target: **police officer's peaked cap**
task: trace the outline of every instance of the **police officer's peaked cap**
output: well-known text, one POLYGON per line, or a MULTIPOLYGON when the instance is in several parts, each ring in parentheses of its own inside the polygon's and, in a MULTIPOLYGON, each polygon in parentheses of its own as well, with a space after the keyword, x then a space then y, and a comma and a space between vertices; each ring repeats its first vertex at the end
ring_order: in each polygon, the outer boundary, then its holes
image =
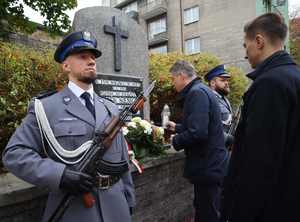
POLYGON ((205 78, 207 81, 211 81, 214 77, 223 77, 230 78, 231 76, 225 69, 225 65, 221 64, 223 65, 219 65, 214 68, 208 72, 205 76, 205 78))
POLYGON ((55 52, 54 57, 55 61, 59 62, 57 63, 61 63, 71 54, 76 53, 87 50, 91 51, 95 56, 97 58, 101 56, 101 51, 97 49, 97 40, 93 37, 91 33, 87 31, 76 31, 78 32, 73 32, 67 35, 58 46, 55 52))

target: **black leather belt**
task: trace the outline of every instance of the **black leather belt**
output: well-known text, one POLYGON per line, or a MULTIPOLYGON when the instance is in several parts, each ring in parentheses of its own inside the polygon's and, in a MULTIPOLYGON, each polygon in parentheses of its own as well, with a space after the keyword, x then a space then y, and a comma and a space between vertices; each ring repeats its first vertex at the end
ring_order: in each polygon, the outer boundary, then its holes
POLYGON ((119 176, 103 175, 98 173, 98 175, 96 177, 96 184, 95 184, 97 188, 104 190, 108 189, 120 180, 120 177, 119 176))

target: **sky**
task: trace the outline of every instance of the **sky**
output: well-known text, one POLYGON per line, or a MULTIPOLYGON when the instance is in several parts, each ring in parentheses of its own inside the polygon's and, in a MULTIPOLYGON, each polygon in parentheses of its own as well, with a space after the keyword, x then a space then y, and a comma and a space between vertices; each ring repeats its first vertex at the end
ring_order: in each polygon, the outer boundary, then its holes
MULTIPOLYGON (((69 16, 72 22, 75 12, 82 8, 94 6, 100 6, 101 4, 101 0, 77 0, 77 5, 78 5, 75 9, 67 11, 67 13, 69 16)), ((29 18, 29 20, 40 23, 42 23, 43 19, 43 17, 37 12, 28 7, 25 6, 24 11, 25 11, 25 15, 29 18)), ((289 9, 290 13, 297 8, 300 8, 300 0, 288 0, 289 2, 289 9)))
MULTIPOLYGON (((101 4, 101 0, 77 0, 77 6, 76 8, 72 10, 68 10, 66 13, 68 14, 71 21, 73 20, 76 11, 77 11, 80 9, 93 6, 100 6, 101 4)), ((37 12, 33 10, 25 5, 24 8, 24 13, 29 19, 30 20, 38 23, 42 23, 43 19, 43 17, 37 12)))

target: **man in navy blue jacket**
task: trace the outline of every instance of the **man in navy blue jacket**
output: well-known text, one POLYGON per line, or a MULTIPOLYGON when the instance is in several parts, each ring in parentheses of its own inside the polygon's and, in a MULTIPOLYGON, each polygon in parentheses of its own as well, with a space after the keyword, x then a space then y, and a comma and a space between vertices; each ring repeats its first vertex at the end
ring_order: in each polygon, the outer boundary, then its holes
POLYGON ((194 68, 191 64, 185 61, 177 61, 170 69, 173 84, 177 92, 179 92, 179 99, 183 106, 183 117, 181 123, 168 122, 169 129, 177 133, 172 139, 172 144, 175 150, 179 150, 184 149, 186 157, 184 172, 184 177, 188 179, 194 186, 194 194, 195 222, 215 222, 219 221, 220 188, 223 180, 225 165, 228 155, 224 145, 224 138, 219 105, 213 92, 197 78, 194 68))

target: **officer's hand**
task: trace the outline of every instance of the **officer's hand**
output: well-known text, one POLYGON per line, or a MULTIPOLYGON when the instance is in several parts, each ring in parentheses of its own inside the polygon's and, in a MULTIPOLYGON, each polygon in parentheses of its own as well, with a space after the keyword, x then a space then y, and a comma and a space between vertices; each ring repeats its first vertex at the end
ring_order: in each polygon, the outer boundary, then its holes
POLYGON ((60 187, 61 189, 74 195, 84 193, 89 192, 92 190, 93 186, 93 178, 87 174, 71 170, 66 167, 63 173, 60 183, 60 187))
POLYGON ((226 134, 225 141, 225 145, 228 149, 229 148, 233 145, 234 141, 234 136, 233 136, 230 134, 226 134))
POLYGON ((130 216, 131 215, 133 214, 133 207, 129 207, 130 216))
POLYGON ((167 129, 171 131, 175 132, 176 123, 171 121, 168 121, 166 124, 167 129))

